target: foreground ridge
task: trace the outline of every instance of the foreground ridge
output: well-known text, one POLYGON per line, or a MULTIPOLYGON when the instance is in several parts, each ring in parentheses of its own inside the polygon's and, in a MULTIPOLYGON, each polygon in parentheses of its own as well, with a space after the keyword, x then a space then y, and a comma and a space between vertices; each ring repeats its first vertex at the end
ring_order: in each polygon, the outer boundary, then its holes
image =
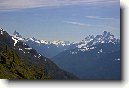
POLYGON ((26 44, 21 41, 19 41, 15 38, 9 35, 6 31, 2 30, 0 32, 3 32, 0 35, 0 78, 5 79, 33 79, 54 80, 56 79, 61 80, 74 79, 78 79, 77 77, 72 74, 61 69, 52 62, 52 61, 38 53, 37 53, 35 49, 31 48, 26 44))

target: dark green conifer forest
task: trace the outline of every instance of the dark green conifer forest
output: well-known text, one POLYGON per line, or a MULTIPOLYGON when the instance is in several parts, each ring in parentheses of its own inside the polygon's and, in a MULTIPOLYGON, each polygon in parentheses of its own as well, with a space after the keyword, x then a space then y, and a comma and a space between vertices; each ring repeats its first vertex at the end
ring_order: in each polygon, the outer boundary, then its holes
POLYGON ((7 44, 2 50, 0 53, 0 78, 15 79, 51 79, 51 75, 49 74, 44 74, 44 70, 40 68, 39 67, 26 65, 18 56, 13 50, 14 49, 8 49, 8 48, 7 44))

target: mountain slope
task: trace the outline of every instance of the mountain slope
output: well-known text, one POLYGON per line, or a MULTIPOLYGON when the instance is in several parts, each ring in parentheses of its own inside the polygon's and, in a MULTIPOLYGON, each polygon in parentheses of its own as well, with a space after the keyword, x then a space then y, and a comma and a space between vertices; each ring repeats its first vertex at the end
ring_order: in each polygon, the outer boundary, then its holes
POLYGON ((63 79, 61 80, 68 79, 78 79, 77 77, 70 73, 62 70, 58 67, 51 61, 47 58, 36 52, 37 51, 31 48, 26 44, 25 44, 21 41, 20 41, 15 38, 11 36, 5 31, 1 28, 0 31, 1 32, 0 37, 0 78, 13 79, 54 79, 63 79))
POLYGON ((6 48, 1 51, 0 58, 0 78, 5 79, 5 78, 8 79, 51 79, 50 75, 48 76, 44 74, 44 70, 38 67, 33 65, 33 67, 29 66, 30 65, 25 65, 23 61, 19 59, 19 58, 12 49, 8 50, 10 48, 6 46, 5 46, 6 48))
POLYGON ((39 40, 33 37, 34 38, 23 38, 19 33, 15 31, 13 35, 13 37, 19 40, 20 41, 24 42, 25 43, 36 50, 36 51, 40 53, 46 57, 51 58, 60 53, 63 51, 67 50, 69 46, 71 43, 68 41, 63 41, 59 40, 51 42, 49 41, 43 40, 39 40))
MULTIPOLYGON (((57 41, 51 42, 42 40, 38 40, 34 38, 23 38, 19 33, 15 31, 14 34, 13 38, 17 39, 19 42, 21 41, 25 44, 23 45, 27 44, 35 49, 42 54, 49 57, 55 56, 54 57, 50 59, 58 65, 58 66, 67 71, 75 74, 82 79, 114 79, 112 80, 120 79, 121 77, 121 71, 120 66, 121 68, 120 57, 120 39, 115 38, 113 34, 109 32, 105 31, 102 34, 94 36, 92 35, 87 36, 84 40, 81 41, 76 43, 72 43, 61 41, 57 41)), ((35 52, 27 47, 25 47, 29 49, 20 50, 24 53, 27 50, 31 51, 32 53, 35 52)), ((36 61, 32 62, 39 65, 41 61, 38 61, 38 63, 37 64, 37 59, 36 61)), ((30 60, 35 60, 35 58, 31 59, 25 59, 30 61, 26 61, 32 63, 30 60)), ((41 55, 34 55, 34 57, 38 57, 41 55)), ((25 55, 27 56, 30 54, 25 55)), ((20 55, 23 56, 25 56, 24 55, 20 55)), ((18 42, 17 44, 19 44, 18 42)))
POLYGON ((109 32, 105 31, 101 34, 103 35, 98 35, 94 37, 95 36, 91 35, 88 36, 83 40, 79 42, 74 43, 76 42, 71 43, 68 41, 62 41, 60 40, 51 42, 49 41, 43 40, 39 40, 33 37, 34 38, 23 38, 19 33, 15 31, 13 35, 13 37, 20 41, 21 41, 33 48, 37 50, 36 51, 40 53, 46 57, 49 57, 50 59, 60 53, 67 50, 78 48, 83 48, 88 49, 88 47, 99 44, 104 43, 111 43, 116 44, 120 42, 120 40, 115 38, 114 35, 109 32))
POLYGON ((116 80, 121 79, 121 71, 120 54, 120 44, 119 39, 113 38, 110 37, 113 36, 113 35, 107 32, 105 32, 101 35, 97 35, 96 37, 88 37, 84 40, 78 44, 74 46, 76 48, 68 50, 67 50, 59 54, 52 58, 52 59, 58 66, 67 71, 71 72, 75 74, 82 79, 109 79, 116 80))

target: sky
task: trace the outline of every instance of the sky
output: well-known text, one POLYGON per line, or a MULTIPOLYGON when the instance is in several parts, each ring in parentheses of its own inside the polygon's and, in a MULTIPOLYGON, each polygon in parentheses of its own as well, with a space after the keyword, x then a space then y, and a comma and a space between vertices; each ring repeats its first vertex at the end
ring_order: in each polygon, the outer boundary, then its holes
POLYGON ((56 40, 62 40, 67 41, 76 42, 80 41, 89 35, 95 35, 102 34, 103 31, 108 31, 115 35, 116 39, 120 37, 120 1, 118 0, 0 0, 0 27, 4 28, 8 33, 12 35, 15 30, 19 32, 23 37, 34 37, 38 39, 53 41, 56 40))

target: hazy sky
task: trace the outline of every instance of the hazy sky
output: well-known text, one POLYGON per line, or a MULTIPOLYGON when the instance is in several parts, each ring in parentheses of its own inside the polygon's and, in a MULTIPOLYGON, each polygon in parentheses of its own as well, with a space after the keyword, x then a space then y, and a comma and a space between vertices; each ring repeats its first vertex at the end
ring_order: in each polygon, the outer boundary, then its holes
POLYGON ((22 35, 25 37, 34 37, 38 39, 51 40, 64 40, 75 41, 79 41, 83 39, 88 35, 95 35, 100 34, 105 30, 111 32, 118 38, 120 37, 120 5, 119 0, 4 0, 2 1, 0 0, 0 27, 4 28, 5 30, 11 34, 16 30, 22 35))

